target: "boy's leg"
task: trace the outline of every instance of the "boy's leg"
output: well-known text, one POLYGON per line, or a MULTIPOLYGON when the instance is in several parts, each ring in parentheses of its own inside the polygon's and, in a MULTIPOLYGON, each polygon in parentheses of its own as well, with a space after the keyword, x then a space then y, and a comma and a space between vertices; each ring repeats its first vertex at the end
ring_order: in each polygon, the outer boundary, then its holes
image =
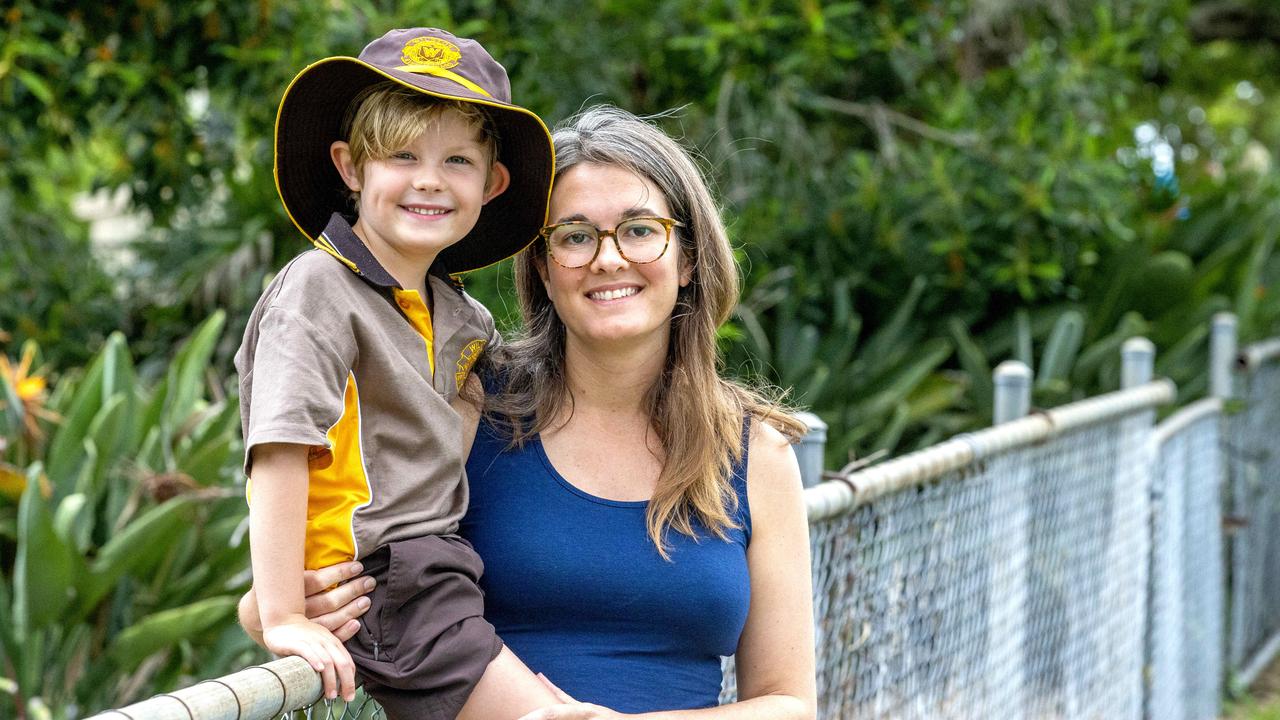
POLYGON ((382 705, 388 720, 454 720, 466 707, 482 708, 463 716, 474 720, 514 720, 531 711, 558 702, 554 693, 501 643, 490 624, 483 619, 483 596, 477 584, 483 563, 465 541, 452 536, 424 536, 383 546, 363 560, 367 574, 378 580, 360 630, 346 644, 367 693, 382 705))
POLYGON ((544 683, 513 653, 504 646, 499 655, 491 661, 458 715, 458 720, 515 720, 534 710, 561 702, 544 683))

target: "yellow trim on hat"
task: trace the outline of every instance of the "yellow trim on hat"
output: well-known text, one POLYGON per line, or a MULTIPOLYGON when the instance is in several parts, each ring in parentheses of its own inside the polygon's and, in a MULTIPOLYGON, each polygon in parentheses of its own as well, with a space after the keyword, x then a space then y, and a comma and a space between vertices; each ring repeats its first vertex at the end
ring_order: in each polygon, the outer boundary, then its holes
POLYGON ((476 93, 489 97, 493 96, 477 84, 460 75, 449 70, 432 65, 403 65, 396 68, 397 70, 420 74, 428 74, 450 80, 476 93))

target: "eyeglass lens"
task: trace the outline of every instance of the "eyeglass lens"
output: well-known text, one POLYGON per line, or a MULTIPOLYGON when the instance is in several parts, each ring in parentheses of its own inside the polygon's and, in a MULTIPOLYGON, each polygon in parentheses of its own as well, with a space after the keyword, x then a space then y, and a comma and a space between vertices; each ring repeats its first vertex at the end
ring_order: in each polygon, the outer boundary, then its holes
MULTIPOLYGON (((646 263, 655 261, 661 256, 667 243, 667 228, 663 223, 651 218, 637 218, 621 222, 614 231, 621 254, 627 261, 635 263, 646 263)), ((557 227, 548 238, 549 247, 556 261, 568 267, 578 267, 591 262, 596 253, 601 233, 592 225, 585 223, 569 223, 557 227)), ((604 235, 612 234, 605 230, 604 235)))

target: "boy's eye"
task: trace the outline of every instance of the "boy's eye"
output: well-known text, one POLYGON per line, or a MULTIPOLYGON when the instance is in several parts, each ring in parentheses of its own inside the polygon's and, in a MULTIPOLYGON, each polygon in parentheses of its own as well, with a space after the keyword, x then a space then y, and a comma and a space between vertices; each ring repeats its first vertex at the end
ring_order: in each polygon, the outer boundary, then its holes
POLYGON ((446 161, 450 163, 469 164, 473 163, 471 159, 465 156, 459 155, 450 156, 446 161))
POLYGON ((414 160, 414 154, 408 151, 400 151, 392 153, 391 158, 401 160, 414 160))

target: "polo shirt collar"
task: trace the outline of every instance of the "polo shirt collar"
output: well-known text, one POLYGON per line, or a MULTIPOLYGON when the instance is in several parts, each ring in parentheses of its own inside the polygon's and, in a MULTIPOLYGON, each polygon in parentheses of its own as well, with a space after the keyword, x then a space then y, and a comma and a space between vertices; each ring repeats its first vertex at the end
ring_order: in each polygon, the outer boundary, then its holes
MULTIPOLYGON (((349 222, 340 214, 334 212, 324 231, 312 241, 316 247, 336 258, 356 274, 374 286, 391 290, 393 294, 405 292, 399 283, 381 266, 368 248, 354 232, 349 222)), ((465 303, 462 299, 462 287, 432 273, 428 273, 427 284, 434 282, 433 297, 436 305, 430 321, 432 337, 442 347, 463 326, 465 319, 465 303)))
POLYGON ((334 212, 331 217, 324 231, 313 240, 313 244, 336 258, 358 275, 375 285, 387 288, 403 289, 395 278, 381 266, 368 248, 354 232, 349 222, 341 214, 334 212))

